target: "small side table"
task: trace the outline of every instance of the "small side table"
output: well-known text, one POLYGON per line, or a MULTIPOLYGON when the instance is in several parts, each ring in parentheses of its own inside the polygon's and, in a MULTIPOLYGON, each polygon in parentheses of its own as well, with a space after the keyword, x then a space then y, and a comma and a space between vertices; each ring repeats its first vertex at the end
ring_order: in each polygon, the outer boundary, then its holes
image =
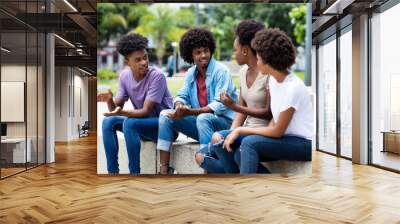
POLYGON ((382 152, 389 152, 393 153, 400 154, 400 131, 384 131, 380 132, 383 134, 383 148, 382 152))

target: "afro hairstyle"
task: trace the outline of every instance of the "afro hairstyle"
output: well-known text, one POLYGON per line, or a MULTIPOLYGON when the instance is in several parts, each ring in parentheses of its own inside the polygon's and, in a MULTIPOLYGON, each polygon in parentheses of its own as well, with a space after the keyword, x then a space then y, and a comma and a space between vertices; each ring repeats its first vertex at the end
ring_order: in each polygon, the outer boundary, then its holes
POLYGON ((216 46, 214 37, 212 33, 208 30, 203 28, 192 28, 194 29, 189 29, 182 37, 179 44, 180 50, 181 55, 184 61, 188 63, 193 64, 194 62, 192 55, 192 53, 195 48, 206 47, 210 50, 212 56, 213 52, 214 54, 215 48, 216 46))

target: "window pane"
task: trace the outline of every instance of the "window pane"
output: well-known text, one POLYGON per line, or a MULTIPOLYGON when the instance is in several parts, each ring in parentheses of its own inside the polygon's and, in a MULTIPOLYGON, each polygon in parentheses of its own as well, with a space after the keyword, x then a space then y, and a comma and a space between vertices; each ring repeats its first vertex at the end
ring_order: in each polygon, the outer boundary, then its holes
POLYGON ((26 31, 17 29, 18 27, 12 25, 15 21, 4 14, 0 13, 0 17, 2 17, 2 29, 0 29, 1 35, 1 84, 0 88, 1 90, 1 122, 3 127, 1 145, 1 160, 0 164, 1 168, 1 178, 26 170, 26 162, 30 162, 31 158, 29 147, 30 144, 26 142, 25 98, 27 66, 26 65, 26 40, 26 31))
POLYGON ((352 34, 351 30, 340 37, 340 95, 340 109, 341 131, 341 155, 347 157, 352 158, 352 34))
POLYGON ((27 45, 28 50, 27 75, 27 83, 26 81, 27 89, 27 97, 26 101, 27 105, 27 134, 28 148, 30 151, 30 160, 28 163, 28 168, 33 167, 37 165, 38 156, 37 147, 37 79, 38 69, 37 65, 38 61, 38 52, 37 45, 38 37, 36 32, 28 32, 27 34, 28 42, 27 40, 28 46, 27 45))
POLYGON ((393 27, 398 27, 398 21, 400 21, 400 3, 392 8, 380 14, 375 14, 371 20, 372 30, 372 56, 372 78, 371 82, 372 88, 372 109, 371 113, 372 117, 372 162, 376 164, 394 169, 400 170, 400 132, 400 102, 399 98, 400 92, 400 70, 398 56, 400 49, 400 45, 398 41, 400 38, 400 32, 393 27), (391 133, 392 130, 397 132, 391 133), (385 134, 382 132, 389 132, 385 134))
POLYGON ((336 42, 334 38, 333 40, 323 45, 318 48, 318 105, 318 119, 318 148, 327 152, 336 153, 336 42))

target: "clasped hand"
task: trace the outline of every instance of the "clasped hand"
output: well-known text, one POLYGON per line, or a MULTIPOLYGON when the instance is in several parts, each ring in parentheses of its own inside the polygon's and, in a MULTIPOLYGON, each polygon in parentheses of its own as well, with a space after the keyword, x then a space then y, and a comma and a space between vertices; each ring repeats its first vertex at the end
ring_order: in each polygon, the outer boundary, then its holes
POLYGON ((175 109, 175 111, 168 112, 166 115, 170 118, 176 120, 182 119, 184 117, 190 115, 190 108, 188 106, 180 104, 178 104, 175 109))

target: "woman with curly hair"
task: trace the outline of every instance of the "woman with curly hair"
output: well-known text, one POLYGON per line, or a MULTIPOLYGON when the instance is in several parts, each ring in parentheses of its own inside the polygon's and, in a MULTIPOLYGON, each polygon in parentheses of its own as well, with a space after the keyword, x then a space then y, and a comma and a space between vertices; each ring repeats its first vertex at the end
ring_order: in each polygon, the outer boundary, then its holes
MULTIPOLYGON (((267 126, 253 128, 249 127, 239 127, 234 129, 226 138, 223 144, 224 148, 229 151, 237 138, 242 135, 249 135, 242 139, 240 147, 240 174, 257 173, 260 161, 280 160, 299 161, 311 161, 311 141, 313 134, 313 111, 309 93, 302 80, 298 78, 295 74, 291 73, 289 69, 295 63, 296 51, 291 39, 283 32, 278 29, 265 29, 258 32, 257 33, 251 43, 252 48, 256 51, 258 60, 257 65, 263 75, 269 74, 271 77, 269 84, 271 99, 270 105, 273 118, 267 126)), ((232 164, 235 161, 230 160, 232 164)))
POLYGON ((233 44, 234 48, 234 55, 236 60, 239 65, 246 65, 240 72, 240 89, 239 104, 235 103, 228 94, 222 93, 220 97, 225 106, 237 112, 230 129, 217 132, 213 135, 210 149, 205 148, 196 153, 196 161, 202 168, 212 173, 219 170, 224 170, 224 173, 239 173, 239 168, 236 164, 231 162, 235 157, 240 159, 238 147, 239 147, 241 140, 246 136, 242 135, 237 138, 230 151, 223 150, 221 142, 229 135, 231 131, 240 126, 249 127, 259 127, 266 126, 272 117, 269 105, 269 100, 268 82, 269 76, 265 76, 261 74, 257 66, 257 59, 255 50, 251 46, 251 42, 257 32, 265 28, 262 23, 249 19, 239 23, 235 30, 236 37, 233 44), (208 150, 217 155, 217 158, 210 158, 205 156, 208 150), (219 166, 223 169, 214 169, 219 166))
POLYGON ((211 32, 206 29, 200 28, 194 28, 187 31, 182 37, 179 45, 182 58, 187 62, 194 65, 188 70, 184 85, 177 95, 174 101, 174 110, 168 110, 162 111, 159 121, 159 132, 157 148, 160 152, 160 174, 167 174, 173 171, 169 166, 170 149, 176 133, 180 132, 198 141, 201 148, 207 145, 211 140, 212 134, 217 131, 228 129, 232 122, 234 116, 234 112, 221 103, 219 94, 226 91, 236 103, 237 99, 237 94, 229 71, 227 67, 221 63, 216 61, 212 56, 215 49, 215 41, 211 32))
POLYGON ((149 63, 147 50, 148 46, 148 40, 144 37, 135 33, 123 36, 117 44, 117 49, 120 54, 124 56, 125 62, 128 66, 119 74, 119 87, 117 95, 113 98, 112 92, 102 93, 97 96, 98 101, 107 103, 109 111, 104 114, 107 117, 103 120, 102 127, 103 141, 107 159, 107 168, 110 175, 119 174, 118 155, 118 143, 116 131, 122 131, 124 135, 128 154, 130 174, 140 174, 140 139, 144 139, 153 141, 157 141, 158 125, 158 118, 161 110, 172 108, 173 100, 167 87, 167 83, 162 71, 152 67, 148 67, 149 63), (135 109, 129 110, 123 110, 124 104, 129 98, 135 109))

